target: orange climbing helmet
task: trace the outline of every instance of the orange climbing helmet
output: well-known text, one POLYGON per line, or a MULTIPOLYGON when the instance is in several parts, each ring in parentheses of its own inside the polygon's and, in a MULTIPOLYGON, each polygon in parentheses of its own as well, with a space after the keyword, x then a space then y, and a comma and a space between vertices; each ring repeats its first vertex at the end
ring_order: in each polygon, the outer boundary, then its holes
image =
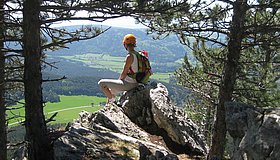
POLYGON ((122 42, 124 44, 134 44, 135 46, 136 42, 136 37, 132 34, 126 34, 128 35, 124 36, 124 38, 122 42))

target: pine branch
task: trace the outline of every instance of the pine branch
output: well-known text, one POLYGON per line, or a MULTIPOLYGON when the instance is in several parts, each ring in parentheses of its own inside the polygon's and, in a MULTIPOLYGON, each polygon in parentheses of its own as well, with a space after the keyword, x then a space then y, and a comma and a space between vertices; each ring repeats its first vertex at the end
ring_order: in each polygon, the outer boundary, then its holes
MULTIPOLYGON (((25 107, 23 106, 19 107, 6 107, 6 109, 7 111, 20 109, 25 107)), ((24 104, 24 103, 17 101, 17 103, 24 104)))
POLYGON ((42 82, 48 82, 55 81, 59 81, 64 79, 68 79, 67 78, 66 76, 61 77, 63 78, 53 79, 42 80, 42 82))
POLYGON ((10 52, 19 53, 23 53, 23 50, 21 49, 16 49, 4 48, 3 52, 10 52))
POLYGON ((50 63, 47 62, 43 60, 40 60, 45 64, 46 64, 52 68, 58 69, 59 68, 55 66, 50 63))
POLYGON ((216 1, 224 2, 231 5, 234 5, 234 1, 226 0, 218 0, 216 1))
POLYGON ((18 82, 23 83, 25 81, 22 79, 6 79, 5 82, 18 82))
POLYGON ((197 88, 191 88, 191 90, 200 95, 200 96, 205 98, 209 100, 209 102, 213 103, 211 104, 216 104, 214 99, 208 94, 197 88))
POLYGON ((250 26, 245 27, 247 28, 245 32, 246 35, 252 34, 256 34, 258 33, 263 34, 270 33, 279 32, 280 30, 280 26, 276 24, 274 25, 260 25, 254 24, 250 26))
POLYGON ((280 8, 280 5, 278 1, 278 4, 275 0, 276 3, 271 3, 271 1, 269 1, 270 3, 265 4, 251 5, 250 4, 249 8, 261 9, 259 8, 263 9, 261 8, 267 8, 276 9, 276 10, 280 8))
POLYGON ((17 67, 5 67, 5 70, 11 70, 14 71, 12 70, 22 69, 25 67, 23 66, 19 66, 17 67))
POLYGON ((216 75, 218 74, 207 72, 203 72, 206 74, 210 76, 213 76, 218 78, 221 79, 223 77, 220 75, 216 75))
MULTIPOLYGON (((6 119, 6 121, 9 121, 16 118, 25 118, 25 116, 23 116, 17 115, 12 112, 11 111, 9 112, 13 114, 13 116, 11 117, 6 119)), ((20 121, 17 123, 22 123, 24 121, 20 121)))
POLYGON ((97 34, 93 35, 86 37, 88 36, 79 37, 76 35, 72 35, 69 33, 71 37, 69 38, 62 39, 57 42, 53 42, 46 45, 42 46, 42 49, 49 49, 51 47, 58 46, 56 47, 61 47, 65 44, 72 42, 78 41, 91 39, 96 37, 110 29, 112 27, 110 27, 106 29, 97 34))
POLYGON ((52 23, 62 21, 78 20, 86 20, 96 22, 104 22, 106 20, 110 19, 123 17, 125 15, 118 15, 116 16, 105 17, 97 16, 81 17, 61 17, 53 19, 45 20, 42 21, 41 24, 52 23))
MULTIPOLYGON (((25 105, 25 103, 23 102, 21 102, 17 100, 11 99, 13 98, 8 98, 6 97, 5 99, 10 101, 15 102, 19 104, 25 105)), ((8 107, 6 108, 11 108, 9 107, 8 107)), ((24 106, 23 105, 23 107, 24 107, 24 106)))
MULTIPOLYGON (((211 42, 215 44, 218 44, 222 46, 220 47, 227 47, 226 41, 225 43, 224 43, 220 41, 217 40, 219 39, 211 38, 210 36, 206 37, 207 36, 202 36, 192 33, 183 33, 184 35, 182 36, 190 37, 199 38, 197 39, 205 40, 211 42)), ((182 44, 186 45, 188 44, 184 43, 182 44)))
MULTIPOLYGON (((24 57, 22 55, 18 54, 8 54, 10 55, 5 55, 5 57, 6 59, 12 57, 24 57)), ((11 52, 9 51, 8 51, 6 52, 11 52)))
POLYGON ((25 144, 27 142, 24 141, 22 141, 18 143, 8 143, 7 145, 7 149, 10 150, 14 150, 19 148, 19 146, 21 146, 25 144))
POLYGON ((52 121, 57 121, 53 119, 57 116, 58 112, 55 112, 50 118, 46 120, 46 124, 52 121))

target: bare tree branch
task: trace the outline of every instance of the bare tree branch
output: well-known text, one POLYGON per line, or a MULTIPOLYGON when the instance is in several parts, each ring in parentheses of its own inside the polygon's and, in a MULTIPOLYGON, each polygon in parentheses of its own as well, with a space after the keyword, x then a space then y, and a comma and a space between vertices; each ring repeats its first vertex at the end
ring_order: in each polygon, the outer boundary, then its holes
POLYGON ((50 118, 46 120, 46 124, 52 121, 56 121, 54 118, 57 116, 58 112, 55 112, 50 118))
POLYGON ((53 79, 42 80, 42 82, 48 82, 55 81, 59 81, 64 79, 68 79, 67 78, 66 76, 61 77, 63 78, 53 79))

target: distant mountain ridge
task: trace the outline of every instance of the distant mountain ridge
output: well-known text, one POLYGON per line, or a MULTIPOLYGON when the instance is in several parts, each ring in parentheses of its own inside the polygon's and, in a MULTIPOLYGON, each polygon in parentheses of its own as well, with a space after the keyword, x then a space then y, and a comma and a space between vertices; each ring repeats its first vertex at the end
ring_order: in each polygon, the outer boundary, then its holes
MULTIPOLYGON (((151 61, 158 62, 173 62, 184 57, 186 54, 190 54, 190 52, 185 46, 181 44, 176 36, 172 35, 160 40, 155 40, 152 35, 147 35, 145 29, 132 29, 112 27, 109 30, 93 39, 76 42, 74 42, 68 45, 69 49, 61 49, 57 51, 51 52, 52 55, 73 55, 89 53, 99 53, 106 54, 114 56, 124 56, 126 52, 121 42, 123 38, 126 34, 134 34, 137 38, 137 50, 145 50, 149 52, 149 56, 151 61)), ((67 26, 66 29, 70 30, 74 30, 81 26, 67 26)), ((102 26, 105 30, 107 27, 102 26)))

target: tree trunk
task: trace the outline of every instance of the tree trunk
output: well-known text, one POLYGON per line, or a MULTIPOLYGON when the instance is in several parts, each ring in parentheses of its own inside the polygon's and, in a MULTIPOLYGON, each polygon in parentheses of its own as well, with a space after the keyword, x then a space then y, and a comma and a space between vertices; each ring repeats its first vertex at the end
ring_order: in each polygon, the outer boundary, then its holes
POLYGON ((52 150, 48 136, 47 129, 43 112, 42 95, 42 84, 41 61, 41 52, 40 25, 39 15, 40 11, 40 0, 26 0, 23 5, 24 9, 23 14, 23 29, 24 35, 23 39, 24 49, 24 73, 25 113, 26 140, 28 141, 28 160, 48 160, 53 159, 53 154, 52 150))
POLYGON ((2 0, 0 0, 0 160, 6 160, 7 158, 7 141, 6 122, 6 111, 4 95, 5 85, 4 79, 5 79, 4 69, 5 65, 5 58, 3 50, 4 46, 4 1, 2 0))
POLYGON ((224 74, 221 85, 219 93, 219 103, 217 109, 213 133, 212 142, 211 148, 207 159, 213 160, 211 159, 222 159, 223 157, 226 139, 226 133, 225 112, 225 108, 224 106, 225 102, 232 100, 232 95, 234 87, 236 81, 236 77, 238 70, 238 62, 240 58, 241 52, 241 44, 243 37, 243 31, 245 16, 247 8, 247 0, 236 0, 234 3, 233 13, 233 17, 230 32, 228 47, 228 51, 227 60, 224 67, 224 74))
POLYGON ((211 122, 213 122, 213 118, 211 118, 213 115, 213 109, 209 104, 207 107, 206 119, 205 124, 205 134, 207 145, 210 145, 211 137, 211 131, 210 133, 212 124, 211 122))

